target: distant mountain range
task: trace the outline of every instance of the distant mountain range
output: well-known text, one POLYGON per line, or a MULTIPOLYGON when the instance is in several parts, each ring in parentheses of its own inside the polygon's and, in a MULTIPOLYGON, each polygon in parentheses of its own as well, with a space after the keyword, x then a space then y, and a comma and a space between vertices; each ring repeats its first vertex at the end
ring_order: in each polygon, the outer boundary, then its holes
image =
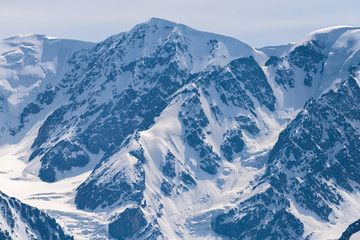
MULTIPOLYGON (((0 41, 0 153, 14 148, 19 156, 9 168, 22 164, 16 179, 11 171, 0 169, 4 179, 16 180, 15 184, 30 180, 48 186, 59 186, 71 179, 77 179, 65 203, 77 208, 68 212, 101 214, 106 231, 100 235, 92 235, 84 229, 79 232, 71 231, 71 223, 61 219, 64 231, 47 215, 36 209, 4 195, 4 203, 13 215, 3 212, 0 223, 0 233, 10 239, 51 239, 41 231, 53 234, 54 239, 78 238, 117 239, 336 239, 343 235, 348 238, 357 231, 356 222, 360 217, 360 53, 360 27, 337 27, 320 30, 310 34, 303 41, 293 44, 255 49, 233 38, 195 30, 183 25, 155 18, 97 44, 70 40, 64 40, 41 35, 21 35, 0 41), (36 211, 29 222, 29 213, 16 218, 15 225, 10 223, 14 215, 27 210, 36 211)), ((34 195, 28 196, 14 192, 23 201, 30 204, 38 190, 34 189, 34 195)), ((51 207, 41 207, 44 200, 39 199, 38 205, 51 216, 51 207)), ((6 153, 0 160, 7 158, 6 153)))

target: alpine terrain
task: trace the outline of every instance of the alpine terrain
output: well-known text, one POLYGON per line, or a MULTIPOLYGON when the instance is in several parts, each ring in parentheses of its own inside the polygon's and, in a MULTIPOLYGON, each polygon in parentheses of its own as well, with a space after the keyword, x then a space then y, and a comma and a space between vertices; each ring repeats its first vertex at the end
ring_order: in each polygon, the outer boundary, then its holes
POLYGON ((42 35, 25 34, 0 41, 0 179, 2 183, 0 190, 0 239, 279 239, 355 239, 360 226, 360 27, 334 27, 313 32, 300 42, 282 46, 273 46, 256 49, 233 38, 195 30, 184 25, 153 18, 129 31, 112 36, 97 44, 71 40, 65 40, 42 35))

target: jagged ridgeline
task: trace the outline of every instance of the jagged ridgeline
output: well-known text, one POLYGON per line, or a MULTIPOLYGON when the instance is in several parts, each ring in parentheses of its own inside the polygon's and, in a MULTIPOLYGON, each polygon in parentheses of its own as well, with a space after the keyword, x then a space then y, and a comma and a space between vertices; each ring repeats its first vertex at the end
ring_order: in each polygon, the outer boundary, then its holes
POLYGON ((48 239, 61 240, 73 240, 74 238, 64 233, 61 227, 57 224, 55 220, 43 212, 36 208, 22 203, 18 200, 14 198, 11 198, 4 194, 5 193, 0 192, 0 206, 1 210, 0 217, 0 239, 8 240, 15 239, 39 239, 44 240, 48 239))
POLYGON ((11 88, 0 85, 0 115, 4 117, 0 122, 0 143, 17 146, 26 142, 26 172, 36 175, 41 180, 50 184, 58 184, 74 177, 86 176, 77 181, 72 200, 78 210, 103 213, 109 237, 120 239, 319 239, 346 237, 356 232, 356 222, 360 215, 360 206, 356 200, 359 193, 360 97, 359 81, 360 49, 359 28, 343 27, 325 29, 312 33, 299 43, 258 49, 232 38, 195 30, 181 24, 154 18, 126 32, 115 35, 97 44, 26 35, 4 40, 7 51, 1 52, 1 73, 11 88))

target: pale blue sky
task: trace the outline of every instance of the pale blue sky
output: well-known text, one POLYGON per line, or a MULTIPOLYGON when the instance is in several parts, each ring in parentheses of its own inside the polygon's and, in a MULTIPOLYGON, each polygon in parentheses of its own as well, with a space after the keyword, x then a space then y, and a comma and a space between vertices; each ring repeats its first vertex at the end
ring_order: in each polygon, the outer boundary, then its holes
POLYGON ((320 28, 342 25, 360 26, 360 0, 354 0, 220 0, 183 0, 179 1, 165 0, 134 0, 128 1, 116 0, 0 0, 0 40, 20 33, 40 33, 58 37, 94 41, 100 41, 111 35, 131 29, 135 24, 146 21, 151 17, 158 17, 185 24, 196 29, 232 36, 255 47, 284 44, 294 41, 299 41, 309 33, 320 28))

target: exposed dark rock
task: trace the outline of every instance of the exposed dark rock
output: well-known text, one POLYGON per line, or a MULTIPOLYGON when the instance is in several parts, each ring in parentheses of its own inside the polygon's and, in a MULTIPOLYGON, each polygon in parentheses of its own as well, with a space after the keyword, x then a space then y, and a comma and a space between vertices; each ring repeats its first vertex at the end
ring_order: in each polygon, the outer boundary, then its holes
POLYGON ((278 62, 282 62, 282 59, 278 57, 274 56, 270 56, 270 58, 265 62, 265 66, 276 66, 280 63, 278 62))
POLYGON ((350 224, 348 228, 344 231, 339 239, 340 240, 349 240, 353 234, 354 234, 360 231, 360 220, 355 221, 354 223, 350 224))
POLYGON ((116 239, 121 240, 132 238, 136 238, 137 235, 145 228, 147 224, 147 220, 146 220, 142 211, 140 208, 127 208, 127 209, 114 219, 109 225, 109 232, 110 236, 116 239))
POLYGON ((212 227, 215 232, 231 239, 254 239, 259 240, 266 239, 270 239, 274 240, 279 239, 303 239, 304 227, 300 220, 297 218, 287 210, 290 206, 289 201, 282 195, 277 193, 271 188, 241 203, 238 208, 230 210, 229 212, 218 215, 212 222, 212 227))
POLYGON ((162 167, 162 172, 164 175, 165 176, 172 178, 174 178, 176 176, 175 165, 175 157, 169 150, 167 154, 165 157, 165 162, 162 167))

